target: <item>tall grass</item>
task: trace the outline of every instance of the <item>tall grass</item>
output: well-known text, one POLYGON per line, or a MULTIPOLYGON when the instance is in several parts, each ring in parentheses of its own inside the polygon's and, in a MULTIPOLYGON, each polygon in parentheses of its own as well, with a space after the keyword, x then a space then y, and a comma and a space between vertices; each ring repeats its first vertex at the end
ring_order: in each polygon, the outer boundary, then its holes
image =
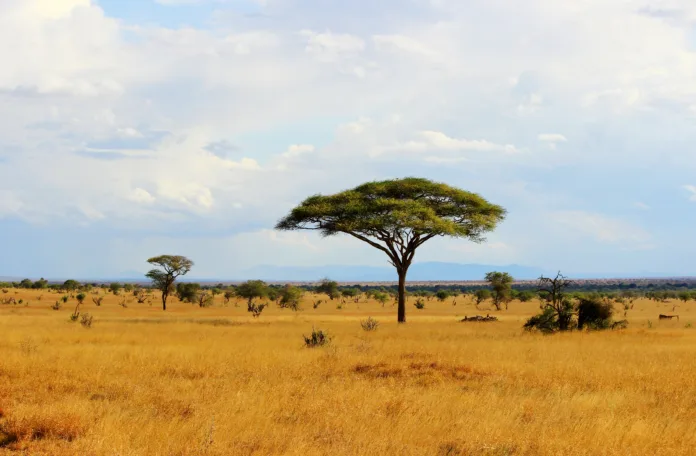
POLYGON ((433 455, 696 455, 696 331, 684 327, 693 312, 687 304, 680 309, 682 322, 656 322, 662 305, 640 300, 629 314, 629 330, 600 333, 578 332, 549 336, 524 333, 520 325, 538 309, 538 303, 511 303, 509 311, 495 312, 501 321, 491 326, 458 322, 463 316, 477 313, 472 303, 432 302, 422 311, 411 310, 408 325, 397 326, 393 309, 373 301, 346 305, 342 311, 329 306, 312 309, 313 296, 307 296, 303 312, 296 313, 271 306, 256 320, 242 307, 216 305, 205 309, 174 301, 167 312, 145 305, 118 306, 118 297, 108 296, 101 306, 83 305, 95 320, 90 331, 68 321, 69 309, 55 311, 33 298, 33 292, 21 292, 33 303, 28 307, 0 306, 0 454, 113 455, 272 455, 361 455, 380 454, 433 455), (303 338, 316 325, 332 334, 331 346, 310 351, 304 348, 303 338), (367 335, 359 325, 368 315, 380 322, 379 331, 367 335), (649 331, 645 325, 649 317, 655 322, 649 331))

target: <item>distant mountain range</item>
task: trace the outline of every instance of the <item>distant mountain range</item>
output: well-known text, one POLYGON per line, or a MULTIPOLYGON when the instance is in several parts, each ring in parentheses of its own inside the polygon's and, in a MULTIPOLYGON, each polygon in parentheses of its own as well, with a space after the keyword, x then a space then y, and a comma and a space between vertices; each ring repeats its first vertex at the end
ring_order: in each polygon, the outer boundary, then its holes
MULTIPOLYGON (((393 281, 397 280, 395 268, 388 266, 382 267, 362 266, 327 265, 328 266, 308 267, 259 266, 243 271, 241 279, 258 279, 268 281, 317 281, 325 277, 341 282, 372 282, 393 281)), ((508 272, 516 279, 534 279, 539 277, 544 271, 538 268, 517 265, 497 266, 477 264, 466 264, 435 262, 413 263, 409 270, 408 281, 455 281, 482 280, 487 272, 493 271, 508 272)))
MULTIPOLYGON (((243 271, 231 277, 206 278, 195 275, 195 270, 189 275, 182 277, 182 281, 208 283, 227 283, 255 279, 271 282, 316 282, 323 278, 328 278, 340 282, 395 282, 397 278, 395 269, 391 267, 333 265, 306 267, 261 265, 243 271)), ((430 282, 437 281, 448 282, 471 281, 482 281, 486 273, 492 271, 508 272, 517 280, 535 280, 541 275, 555 275, 557 271, 521 265, 504 265, 464 264, 440 262, 424 262, 412 264, 407 278, 411 282, 430 282)), ((571 279, 602 279, 681 278, 688 277, 690 274, 671 274, 647 272, 635 273, 576 273, 564 271, 571 279)), ((144 272, 129 270, 110 277, 68 277, 84 282, 97 282, 106 283, 114 281, 122 282, 147 283, 144 272)), ((0 281, 20 281, 23 277, 0 277, 0 281)), ((62 282, 67 278, 47 277, 51 282, 62 282)), ((29 277, 35 281, 38 277, 29 277)))

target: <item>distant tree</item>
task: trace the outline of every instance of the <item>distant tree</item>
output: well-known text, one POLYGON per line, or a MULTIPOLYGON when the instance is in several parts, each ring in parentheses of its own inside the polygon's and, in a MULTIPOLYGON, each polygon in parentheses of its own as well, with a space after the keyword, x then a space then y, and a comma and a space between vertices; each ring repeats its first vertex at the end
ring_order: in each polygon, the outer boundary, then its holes
POLYGON ((200 290, 195 297, 195 299, 199 307, 203 308, 212 306, 214 302, 214 297, 211 293, 206 290, 200 290))
POLYGON ((46 279, 42 278, 41 279, 34 282, 32 286, 33 289, 44 289, 48 287, 48 282, 46 279))
POLYGON ((443 302, 450 297, 450 293, 446 290, 438 290, 435 295, 440 302, 443 302))
POLYGON ((586 327, 590 329, 608 329, 611 325, 611 320, 613 313, 613 307, 611 303, 602 301, 595 298, 580 298, 577 307, 578 317, 578 321, 577 325, 578 329, 582 329, 586 327))
POLYGON ((134 287, 134 285, 130 283, 125 283, 123 287, 123 288, 126 293, 130 293, 133 291, 134 287))
POLYGON ((567 295, 567 288, 573 283, 558 271, 557 277, 553 278, 541 276, 538 282, 538 293, 543 302, 542 306, 545 310, 545 315, 549 315, 553 317, 556 328, 561 331, 565 331, 569 329, 573 315, 573 306, 567 295))
POLYGON ((181 282, 176 285, 176 293, 179 300, 183 302, 194 303, 198 302, 198 296, 201 289, 201 285, 197 283, 185 283, 181 282))
POLYGON ((280 292, 280 299, 279 304, 281 308, 288 308, 296 311, 300 309, 300 305, 302 296, 303 296, 304 292, 301 288, 292 286, 287 284, 280 292))
POLYGON ((479 305, 492 297, 490 290, 486 289, 479 289, 474 293, 475 301, 475 306, 477 309, 479 305))
POLYGON ((122 289, 122 285, 120 283, 116 282, 112 283, 111 283, 109 287, 110 291, 115 295, 118 295, 121 289, 122 289))
POLYGON ((148 263, 158 266, 161 269, 152 269, 145 275, 153 281, 153 287, 161 291, 162 295, 162 300, 163 310, 166 310, 166 304, 168 296, 174 289, 174 284, 177 278, 186 274, 190 271, 194 264, 191 260, 183 256, 162 255, 148 259, 148 263))
POLYGON ((340 297, 341 293, 338 287, 338 283, 327 278, 324 278, 316 288, 316 292, 320 294, 325 294, 332 300, 340 297))
POLYGON ((362 293, 362 291, 358 288, 346 288, 342 290, 341 289, 341 293, 344 298, 354 299, 356 303, 357 302, 359 301, 359 298, 362 293))
POLYGON ((501 207, 490 203, 478 195, 443 184, 419 178, 407 178, 362 184, 354 189, 329 196, 316 195, 308 198, 277 223, 276 230, 319 230, 323 236, 347 234, 385 253, 398 273, 398 323, 406 323, 406 278, 417 248, 432 238, 448 236, 466 238, 476 242, 482 241, 484 233, 492 230, 505 217, 505 210, 501 207))
POLYGON ((31 289, 33 285, 33 282, 29 279, 23 279, 16 287, 16 288, 20 288, 31 289))
POLYGON ((517 295, 517 299, 521 302, 528 302, 533 300, 535 296, 536 295, 532 292, 527 290, 523 291, 522 291, 517 295))
POLYGON ((382 307, 384 307, 385 303, 388 301, 389 297, 387 293, 382 292, 378 292, 373 294, 374 299, 381 303, 382 307))
POLYGON ((688 291, 682 291, 678 293, 678 299, 685 303, 691 300, 692 298, 692 293, 688 291))
POLYGON ((231 299, 235 297, 235 290, 234 288, 230 288, 226 290, 225 291, 223 295, 224 301, 224 303, 227 305, 231 299))
POLYGON ((266 283, 260 280, 250 280, 238 285, 236 289, 236 295, 239 297, 247 300, 248 311, 252 311, 254 298, 255 299, 267 297, 268 293, 268 287, 266 283))
POLYGON ((82 304, 86 297, 87 296, 83 293, 80 293, 76 295, 76 298, 79 304, 82 304))
POLYGON ((272 301, 278 301, 281 297, 281 292, 278 288, 274 287, 268 287, 267 294, 267 298, 272 301))
POLYGON ((511 298, 512 285, 513 279, 511 275, 505 272, 490 272, 485 275, 485 280, 488 281, 492 289, 492 301, 497 310, 501 310, 501 305, 505 303, 506 309, 511 298))

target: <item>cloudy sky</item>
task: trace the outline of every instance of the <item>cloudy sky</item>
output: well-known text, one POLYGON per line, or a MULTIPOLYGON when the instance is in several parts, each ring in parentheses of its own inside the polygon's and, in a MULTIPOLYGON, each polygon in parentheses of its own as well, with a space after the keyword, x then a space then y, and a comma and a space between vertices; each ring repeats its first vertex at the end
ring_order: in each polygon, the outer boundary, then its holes
POLYGON ((420 175, 473 191, 509 209, 508 219, 480 246, 457 240, 433 240, 418 251, 417 261, 528 265, 572 272, 696 274, 696 2, 689 0, 137 0, 0 0, 0 236, 4 240, 0 276, 103 277, 148 269, 144 259, 160 253, 185 254, 195 260, 197 277, 231 278, 256 265, 386 265, 382 254, 345 237, 325 240, 303 233, 274 233, 273 223, 309 194, 335 192, 375 179, 420 175))

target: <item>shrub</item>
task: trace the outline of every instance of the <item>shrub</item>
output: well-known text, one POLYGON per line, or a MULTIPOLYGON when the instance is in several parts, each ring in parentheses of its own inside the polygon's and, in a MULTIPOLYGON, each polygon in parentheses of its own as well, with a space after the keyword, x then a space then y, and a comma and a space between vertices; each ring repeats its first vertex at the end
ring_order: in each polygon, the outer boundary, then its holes
POLYGON ((79 304, 82 304, 86 296, 84 293, 80 293, 76 295, 76 299, 78 300, 79 304))
POLYGON ((322 303, 324 301, 320 300, 315 300, 317 301, 314 301, 313 305, 313 309, 317 309, 322 303))
POLYGON ((417 309, 421 310, 425 308, 425 303, 423 299, 422 298, 418 298, 414 304, 414 305, 417 309))
POLYGON ((97 297, 93 297, 92 299, 95 305, 97 306, 101 306, 103 299, 102 295, 97 297))
POLYGON ((82 315, 80 323, 83 327, 88 329, 91 328, 93 321, 93 317, 88 313, 86 313, 82 315))
POLYGON ((363 330, 368 332, 375 331, 377 330, 379 326, 379 322, 373 318, 369 316, 366 320, 362 320, 360 323, 363 330))
POLYGON ((528 319, 524 326, 527 331, 537 330, 543 333, 552 333, 558 329, 558 319, 556 313, 553 308, 546 307, 542 313, 528 319))
POLYGON ((282 308, 287 308, 296 311, 300 310, 300 305, 301 299, 304 293, 303 289, 291 285, 287 285, 281 290, 279 295, 280 297, 279 306, 282 308))
POLYGON ((258 318, 262 312, 267 306, 267 304, 255 304, 253 303, 248 305, 248 312, 252 313, 253 318, 258 318))
POLYGON ((56 301, 51 307, 52 310, 56 310, 56 311, 61 309, 62 307, 62 303, 60 301, 56 301))
POLYGON ((441 302, 444 302, 446 299, 450 297, 450 293, 448 291, 444 290, 438 290, 436 294, 437 299, 441 302))
POLYGON ((69 301, 69 296, 67 295, 63 295, 61 299, 63 303, 67 303, 68 299, 69 301))
POLYGON ((324 346, 329 344, 332 338, 325 331, 321 330, 316 330, 313 326, 312 333, 308 336, 303 336, 306 348, 312 348, 324 346))
POLYGON ((585 327, 597 330, 608 329, 611 325, 611 318, 613 314, 613 308, 611 304, 600 301, 595 298, 580 298, 577 306, 578 312, 578 329, 582 329, 585 327))

